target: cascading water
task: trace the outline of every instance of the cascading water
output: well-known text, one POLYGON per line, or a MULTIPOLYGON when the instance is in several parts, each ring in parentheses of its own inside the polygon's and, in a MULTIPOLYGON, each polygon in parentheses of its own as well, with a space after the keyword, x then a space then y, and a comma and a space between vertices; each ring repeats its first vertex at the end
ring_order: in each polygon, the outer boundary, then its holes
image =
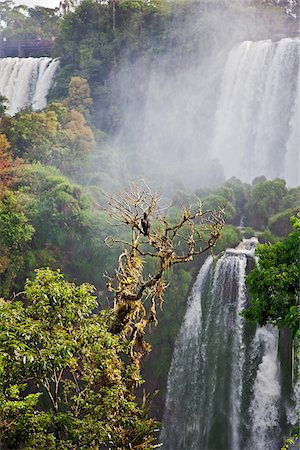
POLYGON ((266 450, 275 450, 276 437, 279 420, 279 406, 281 390, 279 380, 279 366, 277 357, 278 339, 278 331, 270 327, 258 328, 253 343, 252 354, 255 355, 255 350, 262 345, 264 349, 264 354, 261 362, 258 368, 257 375, 254 385, 253 396, 251 403, 250 410, 252 421, 249 449, 266 450))
POLYGON ((134 66, 134 71, 121 71, 117 94, 122 99, 123 123, 115 143, 122 148, 120 159, 124 162, 119 165, 120 174, 145 173, 158 183, 180 183, 189 188, 198 188, 200 184, 208 186, 223 182, 223 171, 226 178, 233 176, 250 183, 257 176, 264 175, 268 178, 283 177, 289 186, 300 185, 299 136, 300 110, 300 38, 286 38, 276 42, 268 40, 254 42, 246 41, 238 44, 229 51, 220 49, 210 58, 197 60, 194 54, 190 65, 168 67, 169 61, 157 61, 150 67, 140 62, 134 66))
POLYGON ((300 185, 299 158, 299 143, 298 126, 300 119, 299 113, 300 77, 300 39, 286 38, 274 43, 270 40, 255 42, 246 41, 234 47, 229 54, 223 77, 221 95, 217 108, 214 134, 213 149, 214 154, 224 166, 226 177, 238 176, 247 181, 251 181, 256 176, 263 174, 270 178, 279 177, 284 177, 289 185, 300 185))
POLYGON ((0 94, 8 98, 9 102, 7 113, 12 115, 27 106, 31 106, 35 110, 43 109, 47 103, 46 97, 51 86, 55 72, 59 64, 58 60, 53 60, 47 57, 35 58, 30 57, 28 58, 4 58, 0 59, 0 94))
POLYGON ((161 438, 164 449, 197 450, 220 449, 227 450, 275 450, 280 448, 284 434, 288 432, 287 423, 281 425, 283 415, 286 423, 286 410, 291 401, 282 398, 280 379, 280 367, 277 356, 278 331, 270 326, 255 329, 255 325, 246 323, 240 314, 247 301, 245 286, 246 263, 253 258, 255 240, 244 240, 237 249, 230 249, 214 264, 212 257, 208 258, 200 271, 189 300, 186 314, 176 344, 169 374, 168 389, 161 438))

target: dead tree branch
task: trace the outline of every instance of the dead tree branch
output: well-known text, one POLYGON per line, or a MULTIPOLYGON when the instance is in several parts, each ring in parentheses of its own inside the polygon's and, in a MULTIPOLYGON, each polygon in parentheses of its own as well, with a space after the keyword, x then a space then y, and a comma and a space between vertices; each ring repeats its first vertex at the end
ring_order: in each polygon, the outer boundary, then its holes
POLYGON ((157 324, 156 313, 157 304, 162 306, 164 292, 166 287, 164 276, 167 270, 177 264, 192 261, 194 257, 207 251, 213 247, 220 236, 224 223, 224 207, 217 210, 204 210, 200 200, 194 207, 184 207, 178 217, 167 218, 159 206, 160 198, 158 192, 152 192, 146 183, 141 184, 132 183, 127 189, 116 196, 105 195, 107 203, 105 209, 112 220, 125 226, 131 237, 108 237, 107 241, 111 247, 114 243, 122 244, 124 249, 119 257, 118 266, 113 276, 108 277, 107 289, 115 296, 115 314, 114 331, 121 334, 128 340, 130 357, 133 365, 139 367, 141 359, 150 350, 150 346, 144 340, 145 329, 149 323, 157 324), (147 257, 155 258, 157 262, 157 269, 155 273, 145 275, 144 265, 147 257), (150 299, 150 307, 146 307, 146 299, 150 299))

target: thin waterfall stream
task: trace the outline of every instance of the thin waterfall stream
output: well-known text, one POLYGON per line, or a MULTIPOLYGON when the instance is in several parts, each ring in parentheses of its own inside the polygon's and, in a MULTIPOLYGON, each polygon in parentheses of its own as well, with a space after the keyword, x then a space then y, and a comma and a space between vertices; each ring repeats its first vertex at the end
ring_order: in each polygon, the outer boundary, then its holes
POLYGON ((200 271, 188 302, 186 314, 176 343, 169 375, 167 396, 162 430, 160 438, 164 449, 197 450, 252 450, 256 449, 273 450, 279 449, 289 428, 287 416, 293 402, 291 398, 284 397, 281 387, 280 364, 278 357, 278 330, 271 326, 259 327, 245 322, 240 313, 248 302, 245 281, 247 266, 253 261, 256 238, 243 240, 237 249, 228 249, 216 262, 209 256, 200 271))

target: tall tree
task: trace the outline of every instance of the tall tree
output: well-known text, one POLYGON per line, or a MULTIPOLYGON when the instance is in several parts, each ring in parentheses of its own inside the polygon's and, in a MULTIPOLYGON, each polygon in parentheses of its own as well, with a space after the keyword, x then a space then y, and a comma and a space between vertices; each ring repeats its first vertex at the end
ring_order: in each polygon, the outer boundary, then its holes
POLYGON ((91 97, 90 88, 88 82, 84 79, 80 77, 72 77, 69 84, 68 92, 68 96, 66 100, 67 105, 70 109, 74 109, 85 115, 89 115, 89 109, 93 102, 91 97))

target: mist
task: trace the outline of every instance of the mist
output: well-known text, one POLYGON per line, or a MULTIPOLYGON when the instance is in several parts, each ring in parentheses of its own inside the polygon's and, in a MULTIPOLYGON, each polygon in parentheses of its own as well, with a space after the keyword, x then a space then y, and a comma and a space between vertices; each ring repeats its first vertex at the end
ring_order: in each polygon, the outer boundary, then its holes
POLYGON ((184 14, 174 15, 172 27, 172 44, 166 51, 152 57, 141 58, 133 63, 124 58, 123 69, 111 75, 110 83, 117 99, 120 113, 120 126, 112 141, 111 161, 105 163, 111 173, 112 178, 123 181, 143 175, 162 190, 171 191, 178 188, 193 190, 200 186, 217 186, 233 175, 249 183, 257 176, 264 175, 268 178, 284 177, 290 186, 299 184, 297 146, 297 94, 299 99, 299 76, 300 40, 294 38, 282 39, 293 35, 294 23, 284 11, 239 1, 230 3, 190 2, 184 14))

